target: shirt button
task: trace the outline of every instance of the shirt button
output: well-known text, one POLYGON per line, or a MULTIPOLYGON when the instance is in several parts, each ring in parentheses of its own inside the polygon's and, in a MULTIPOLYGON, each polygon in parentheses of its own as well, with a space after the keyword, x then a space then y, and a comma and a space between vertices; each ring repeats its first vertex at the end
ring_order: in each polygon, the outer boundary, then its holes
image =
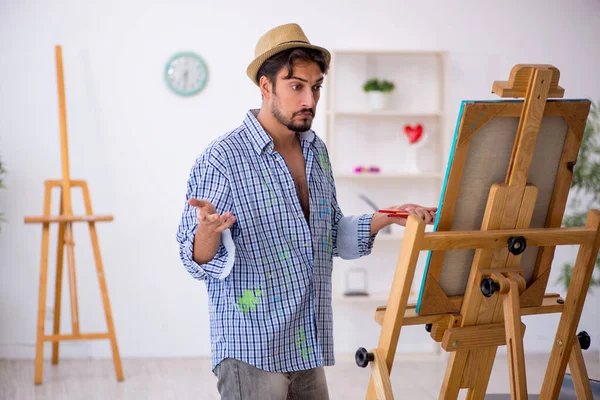
POLYGON ((305 247, 308 247, 308 243, 306 241, 304 244, 305 247))

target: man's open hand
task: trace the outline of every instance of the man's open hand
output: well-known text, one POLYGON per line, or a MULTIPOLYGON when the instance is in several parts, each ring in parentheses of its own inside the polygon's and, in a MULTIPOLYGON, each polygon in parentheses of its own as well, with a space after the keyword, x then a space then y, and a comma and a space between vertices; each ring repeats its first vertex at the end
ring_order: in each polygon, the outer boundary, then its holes
POLYGON ((208 201, 191 198, 187 201, 189 205, 195 207, 197 211, 197 218, 199 222, 199 229, 203 229, 207 233, 219 233, 231 227, 236 219, 231 212, 228 211, 221 215, 217 213, 216 208, 208 201))

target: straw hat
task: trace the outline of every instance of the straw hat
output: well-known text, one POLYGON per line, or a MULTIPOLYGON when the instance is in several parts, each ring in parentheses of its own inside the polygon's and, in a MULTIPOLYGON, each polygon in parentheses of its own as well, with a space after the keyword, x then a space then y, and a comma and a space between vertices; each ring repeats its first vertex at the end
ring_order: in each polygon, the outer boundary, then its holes
POLYGON ((264 34, 259 40, 255 49, 255 58, 250 64, 247 69, 247 76, 258 86, 259 84, 256 77, 259 70, 262 65, 267 59, 276 54, 285 50, 293 48, 309 48, 319 50, 325 55, 327 65, 329 65, 331 57, 329 51, 324 48, 310 44, 308 39, 299 25, 294 23, 290 23, 273 28, 264 34))

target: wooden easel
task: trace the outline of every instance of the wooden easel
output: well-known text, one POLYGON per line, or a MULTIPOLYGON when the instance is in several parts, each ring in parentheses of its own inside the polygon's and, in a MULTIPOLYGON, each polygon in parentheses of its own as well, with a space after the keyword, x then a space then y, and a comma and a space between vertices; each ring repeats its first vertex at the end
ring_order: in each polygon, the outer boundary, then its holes
MULTIPOLYGON (((494 82, 493 91, 501 97, 524 97, 523 103, 503 104, 494 112, 496 116, 510 116, 520 107, 520 119, 505 181, 491 186, 480 231, 441 231, 425 233, 425 224, 415 217, 409 216, 387 305, 377 309, 375 318, 382 327, 378 346, 370 352, 361 347, 356 354, 357 365, 364 367, 371 363, 371 378, 366 399, 393 399, 390 374, 402 326, 425 324, 433 339, 441 343, 442 349, 451 352, 439 399, 456 399, 461 388, 468 389, 467 399, 484 399, 498 345, 507 345, 511 399, 527 399, 527 392, 523 340, 525 326, 521 321, 521 316, 551 313, 562 313, 539 399, 557 399, 566 369, 569 363, 578 399, 592 399, 592 393, 581 350, 589 344, 589 335, 576 332, 600 244, 600 210, 590 210, 585 227, 560 228, 571 178, 572 168, 578 152, 589 104, 584 114, 572 115, 567 110, 565 119, 570 129, 561 158, 561 169, 557 175, 545 228, 530 228, 539 189, 528 183, 528 176, 543 115, 554 115, 563 104, 547 103, 548 96, 562 98, 564 91, 558 84, 559 71, 550 65, 518 65, 513 68, 509 82, 494 82), (445 250, 476 248, 464 296, 449 297, 433 282, 429 291, 429 311, 418 314, 414 304, 407 304, 420 251, 432 250, 434 255, 443 255, 445 250), (580 245, 566 299, 545 292, 555 245, 580 245), (540 247, 532 282, 528 288, 520 267, 521 254, 527 246, 540 247)), ((474 130, 485 123, 478 114, 464 114, 461 123, 474 130)), ((448 188, 444 201, 451 198, 450 215, 453 211, 457 188, 448 188)), ((454 161, 467 156, 460 152, 455 155, 454 161)), ((461 177, 463 172, 455 170, 450 173, 461 177)), ((439 278, 439 271, 434 268, 432 274, 439 278)), ((449 230, 449 223, 441 228, 449 230)), ((457 161, 458 169, 463 165, 457 161)))
POLYGON ((123 374, 106 283, 100 253, 95 223, 113 221, 113 215, 93 215, 90 196, 86 180, 71 180, 69 170, 65 95, 61 46, 56 46, 55 51, 57 72, 61 142, 62 180, 45 180, 44 209, 42 216, 25 217, 25 223, 42 223, 42 239, 36 348, 35 384, 42 384, 43 356, 44 342, 52 342, 52 364, 58 364, 59 354, 59 341, 72 340, 110 339, 116 375, 119 381, 123 381, 123 374), (74 251, 73 222, 88 222, 96 267, 108 329, 107 333, 80 333, 74 251), (50 223, 59 223, 57 251, 53 334, 46 335, 44 329, 47 292, 47 279, 50 223), (67 257, 72 329, 72 334, 59 334, 64 251, 66 247, 67 257), (72 215, 71 187, 78 187, 82 189, 86 215, 72 215), (58 186, 61 190, 60 211, 58 215, 51 215, 51 191, 58 186))

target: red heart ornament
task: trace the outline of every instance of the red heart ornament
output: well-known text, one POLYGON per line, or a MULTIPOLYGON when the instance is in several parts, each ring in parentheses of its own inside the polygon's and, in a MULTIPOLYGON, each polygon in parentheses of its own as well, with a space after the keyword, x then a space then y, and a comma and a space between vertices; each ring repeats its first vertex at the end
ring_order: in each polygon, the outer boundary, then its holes
POLYGON ((423 133, 423 128, 421 124, 417 124, 413 129, 413 127, 409 125, 405 125, 404 129, 404 133, 407 135, 410 144, 414 144, 415 143, 422 137, 423 133))

